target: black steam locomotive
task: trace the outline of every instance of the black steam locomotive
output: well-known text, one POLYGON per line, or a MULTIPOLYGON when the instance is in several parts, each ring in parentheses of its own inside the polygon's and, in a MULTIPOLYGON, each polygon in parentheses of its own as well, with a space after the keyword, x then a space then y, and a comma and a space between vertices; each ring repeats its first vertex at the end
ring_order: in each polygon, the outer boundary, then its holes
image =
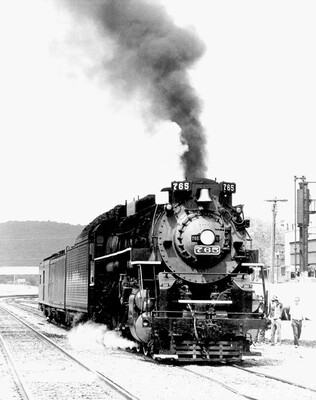
POLYGON ((144 352, 159 360, 169 359, 187 362, 225 360, 236 361, 249 351, 255 333, 266 326, 263 274, 258 263, 258 251, 250 249, 251 241, 246 229, 250 221, 244 218, 242 205, 232 206, 232 196, 235 191, 235 183, 221 182, 203 178, 190 181, 177 181, 161 191, 160 196, 151 195, 124 205, 119 205, 98 217, 83 229, 73 246, 43 260, 40 267, 40 281, 39 300, 40 306, 47 318, 66 324, 79 320, 89 319, 106 324, 109 328, 119 331, 125 336, 133 339, 144 352))

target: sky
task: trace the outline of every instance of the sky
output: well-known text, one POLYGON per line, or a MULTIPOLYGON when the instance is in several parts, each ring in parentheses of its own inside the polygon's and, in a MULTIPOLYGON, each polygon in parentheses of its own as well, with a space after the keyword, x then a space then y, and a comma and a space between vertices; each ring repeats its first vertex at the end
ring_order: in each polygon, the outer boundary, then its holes
MULTIPOLYGON (((115 47, 110 39, 104 38, 94 20, 82 18, 61 0, 18 0, 0 3, 0 38, 1 58, 0 69, 1 137, 0 142, 1 190, 0 221, 51 221, 86 225, 97 216, 115 206, 145 195, 158 192, 172 181, 185 179, 180 159, 186 147, 180 139, 179 125, 164 118, 153 118, 146 93, 141 92, 125 95, 122 91, 122 82, 113 81, 104 66, 111 60, 115 47)), ((194 32, 204 44, 206 50, 187 71, 190 82, 202 105, 200 120, 206 136, 206 177, 236 183, 235 204, 244 204, 245 217, 272 220, 271 199, 284 199, 288 202, 277 202, 278 220, 294 223, 294 176, 307 178, 312 198, 316 198, 315 146, 316 110, 316 3, 312 1, 245 1, 163 0, 162 4, 175 25, 194 32)))

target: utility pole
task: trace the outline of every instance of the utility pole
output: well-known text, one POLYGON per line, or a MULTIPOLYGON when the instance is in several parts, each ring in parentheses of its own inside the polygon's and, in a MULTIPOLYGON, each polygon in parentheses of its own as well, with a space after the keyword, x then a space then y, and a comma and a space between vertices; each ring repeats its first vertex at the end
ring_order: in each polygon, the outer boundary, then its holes
POLYGON ((286 202, 289 200, 285 199, 278 199, 275 197, 274 199, 266 200, 265 201, 274 203, 272 205, 272 235, 271 239, 272 247, 271 271, 270 280, 271 283, 274 283, 274 279, 275 259, 275 240, 276 224, 277 204, 277 202, 286 202))

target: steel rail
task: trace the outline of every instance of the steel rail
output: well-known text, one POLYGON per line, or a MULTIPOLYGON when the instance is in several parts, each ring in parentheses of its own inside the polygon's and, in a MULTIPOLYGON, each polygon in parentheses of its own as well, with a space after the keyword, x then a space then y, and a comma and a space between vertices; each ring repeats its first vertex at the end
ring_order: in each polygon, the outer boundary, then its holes
POLYGON ((293 386, 299 387, 299 388, 307 390, 314 392, 316 392, 316 389, 291 381, 281 378, 268 374, 250 370, 247 368, 242 367, 235 364, 232 364, 231 367, 247 372, 248 372, 257 376, 273 380, 283 383, 293 386))
POLYGON ((127 400, 140 400, 139 398, 130 393, 125 389, 121 386, 98 371, 91 368, 82 362, 70 353, 55 343, 53 341, 24 321, 7 309, 0 304, 0 308, 5 311, 18 321, 24 325, 33 332, 39 337, 43 340, 46 341, 55 348, 57 349, 65 355, 70 359, 79 365, 83 368, 95 375, 101 382, 105 384, 127 400))
POLYGON ((253 397, 243 393, 218 380, 199 373, 186 368, 187 367, 183 367, 182 369, 190 373, 200 377, 209 381, 217 384, 229 391, 233 393, 249 400, 258 400, 258 398, 253 397))
POLYGON ((24 400, 31 400, 34 398, 31 394, 31 392, 26 384, 21 377, 16 366, 16 365, 13 360, 11 353, 7 347, 4 339, 2 334, 0 332, 0 344, 6 356, 8 363, 10 369, 12 374, 19 393, 23 399, 24 400))

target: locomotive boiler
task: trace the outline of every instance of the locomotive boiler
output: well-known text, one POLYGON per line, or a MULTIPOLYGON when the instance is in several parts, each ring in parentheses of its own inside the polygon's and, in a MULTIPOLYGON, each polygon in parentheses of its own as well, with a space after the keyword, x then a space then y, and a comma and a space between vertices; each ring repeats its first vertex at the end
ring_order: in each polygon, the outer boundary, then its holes
POLYGON ((40 279, 39 302, 41 308, 47 317, 68 324, 78 320, 92 319, 120 332, 125 337, 132 338, 143 351, 158 360, 168 359, 186 362, 234 361, 239 360, 248 352, 255 332, 266 327, 264 296, 265 291, 262 265, 258 263, 258 251, 251 248, 251 239, 247 231, 249 220, 245 219, 242 205, 232 206, 232 197, 236 189, 235 183, 212 180, 204 178, 172 182, 170 187, 164 188, 158 196, 150 195, 132 202, 117 206, 98 217, 83 229, 73 246, 47 258, 40 264, 40 279))

